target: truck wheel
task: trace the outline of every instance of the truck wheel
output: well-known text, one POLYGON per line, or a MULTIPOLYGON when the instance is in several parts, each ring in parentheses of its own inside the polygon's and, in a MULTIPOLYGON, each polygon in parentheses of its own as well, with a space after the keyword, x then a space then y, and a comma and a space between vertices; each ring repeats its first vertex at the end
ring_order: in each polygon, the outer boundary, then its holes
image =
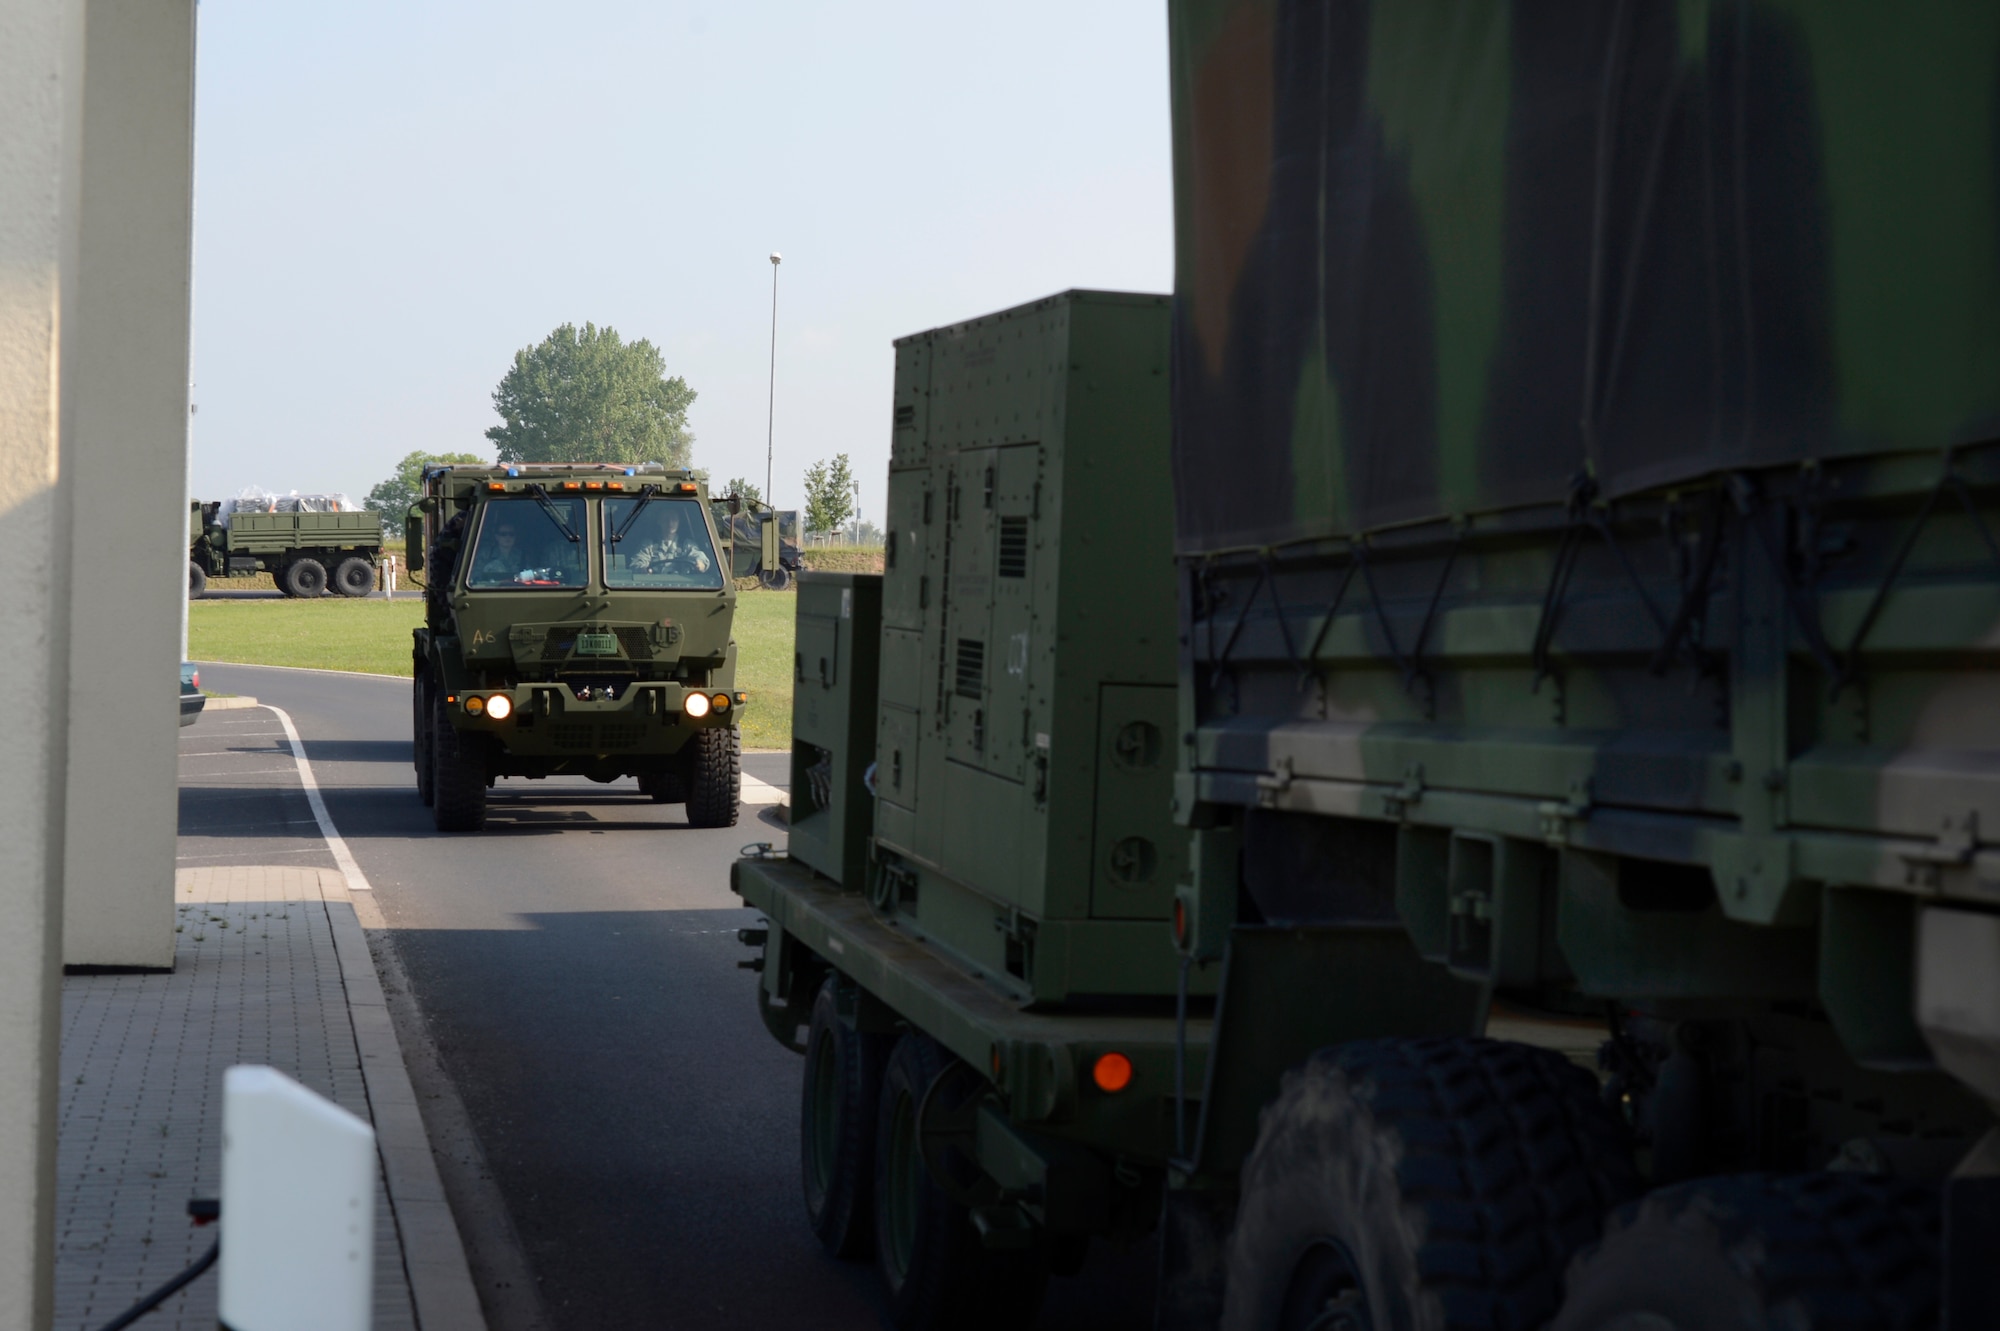
POLYGON ((433 806, 435 797, 433 737, 427 689, 423 679, 413 679, 412 730, 413 760, 419 797, 425 807, 433 806))
POLYGON ((1022 1328, 1033 1324, 1048 1278, 1043 1249, 1005 1252, 986 1249, 965 1208, 956 1204, 931 1176, 921 1153, 917 1119, 927 1091, 952 1061, 935 1041, 914 1031, 898 1039, 885 1069, 877 1110, 874 1169, 873 1210, 877 1266, 888 1292, 888 1324, 897 1331, 944 1331, 949 1328, 1022 1328))
POLYGON ((1556 1312, 1565 1265, 1573 1253, 1596 1238, 1606 1212, 1638 1191, 1626 1130, 1602 1104, 1594 1077, 1551 1051, 1481 1038, 1375 1039, 1321 1050, 1285 1078, 1279 1096, 1263 1110, 1257 1143, 1243 1171, 1240 1208, 1226 1259, 1224 1328, 1368 1327, 1375 1331, 1443 1331, 1447 1328, 1540 1327, 1556 1312))
POLYGON ((772 569, 763 569, 758 575, 761 586, 766 589, 776 591, 783 591, 791 587, 792 577, 790 570, 782 566, 772 569))
POLYGON ((801 1111, 802 1170, 806 1208, 814 1232, 829 1255, 844 1259, 866 1258, 873 1251, 872 1190, 877 1109, 888 1042, 883 1036, 863 1033, 842 1022, 837 1008, 836 976, 828 974, 814 1001, 806 1048, 801 1111))
POLYGON ((1569 1271, 1568 1297, 1551 1331, 1760 1331, 1777 1326, 1854 1328, 1858 1331, 1900 1331, 1937 1327, 1940 1315, 1942 1206, 1937 1188, 1890 1178, 1830 1172, 1788 1176, 1757 1175, 1704 1180, 1662 1189, 1619 1214, 1595 1249, 1578 1257, 1569 1271))
POLYGON ((480 735, 462 735, 450 726, 441 696, 433 690, 431 750, 434 824, 440 832, 480 831, 485 825, 487 812, 486 794, 489 779, 480 735))
POLYGON ((197 561, 189 560, 189 575, 188 598, 192 600, 200 599, 204 596, 208 579, 207 573, 197 561))
POLYGON ((280 587, 287 595, 307 599, 317 598, 326 592, 328 581, 326 569, 318 560, 310 557, 303 557, 292 560, 280 572, 277 579, 280 587))
POLYGON ((367 559, 357 556, 351 556, 338 563, 333 574, 333 585, 340 595, 351 598, 366 598, 375 588, 376 577, 374 568, 367 559))
POLYGON ((740 735, 734 726, 697 730, 688 746, 690 753, 685 796, 688 826, 698 828, 718 828, 734 826, 738 819, 740 784, 740 735))

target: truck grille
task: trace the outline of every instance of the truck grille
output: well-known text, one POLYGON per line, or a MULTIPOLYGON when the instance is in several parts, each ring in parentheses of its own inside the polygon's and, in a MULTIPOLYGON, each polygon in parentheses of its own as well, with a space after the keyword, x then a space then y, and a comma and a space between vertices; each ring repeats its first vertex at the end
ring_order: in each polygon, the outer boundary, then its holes
POLYGON ((556 724, 550 728, 551 741, 556 748, 593 753, 606 753, 635 748, 643 742, 646 732, 643 724, 623 723, 607 723, 597 724, 569 722, 556 724))
POLYGON ((954 693, 960 696, 975 699, 983 697, 984 675, 984 645, 981 640, 957 639, 954 693))

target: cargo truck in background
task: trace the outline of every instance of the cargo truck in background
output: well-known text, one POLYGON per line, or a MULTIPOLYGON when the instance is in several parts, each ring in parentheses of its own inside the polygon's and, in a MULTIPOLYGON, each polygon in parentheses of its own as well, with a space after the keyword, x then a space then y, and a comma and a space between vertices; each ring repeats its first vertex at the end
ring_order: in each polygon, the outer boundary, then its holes
POLYGON ((786 590, 792 586, 803 567, 799 538, 799 516, 797 510, 777 510, 757 500, 731 495, 711 498, 718 533, 727 545, 734 578, 754 578, 767 590, 786 590))
POLYGON ((313 599, 332 591, 346 597, 365 597, 375 589, 383 542, 383 514, 372 510, 312 511, 295 504, 287 510, 238 508, 225 513, 225 503, 193 500, 189 505, 189 598, 200 600, 211 577, 240 577, 269 572, 280 591, 290 597, 313 599))
POLYGON ((735 688, 734 585, 722 560, 702 481, 686 471, 604 464, 523 464, 495 466, 436 466, 426 471, 406 528, 412 569, 426 572, 426 623, 413 631, 412 734, 419 793, 440 831, 476 831, 486 823, 488 789, 501 777, 583 776, 604 783, 636 776, 642 798, 684 805, 691 827, 730 827, 738 817, 740 773, 739 717, 750 697, 735 688))
POLYGON ((801 1122, 807 1220, 831 1252, 876 1257, 896 1326, 1029 1325, 1047 1273, 1074 1268, 1086 1243, 1161 1230, 1160 1323, 1239 1328, 1892 1328, 2000 1326, 2000 539, 2000 155, 1993 152, 2000 16, 1974 7, 1298 6, 1183 0, 1170 4, 1178 257, 1169 336, 1161 303, 1078 293, 898 343, 885 574, 801 580, 789 851, 739 861, 765 1024, 804 1057, 801 1122))

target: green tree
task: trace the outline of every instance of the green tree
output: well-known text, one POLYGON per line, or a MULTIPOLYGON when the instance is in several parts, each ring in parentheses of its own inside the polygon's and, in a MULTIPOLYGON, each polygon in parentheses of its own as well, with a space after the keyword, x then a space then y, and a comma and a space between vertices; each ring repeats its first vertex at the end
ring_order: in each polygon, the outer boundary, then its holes
POLYGON ((737 477, 728 481, 726 487, 720 492, 724 496, 732 495, 753 503, 763 503, 764 497, 760 487, 746 478, 737 477))
POLYGON ((501 462, 658 462, 675 469, 688 466, 693 439, 685 417, 697 394, 680 377, 667 377, 661 352, 648 340, 622 341, 615 329, 586 323, 581 330, 564 323, 536 346, 521 349, 493 393, 493 404, 503 423, 484 432, 497 447, 501 462))
POLYGON ((408 454, 398 463, 392 475, 372 488, 366 497, 366 507, 382 512, 385 532, 394 535, 402 532, 406 511, 418 498, 424 468, 435 465, 490 465, 493 459, 470 453, 433 453, 417 451, 408 454))
POLYGON ((823 460, 812 465, 805 474, 805 527, 810 532, 823 535, 836 532, 854 512, 854 482, 848 455, 842 453, 829 462, 823 460))

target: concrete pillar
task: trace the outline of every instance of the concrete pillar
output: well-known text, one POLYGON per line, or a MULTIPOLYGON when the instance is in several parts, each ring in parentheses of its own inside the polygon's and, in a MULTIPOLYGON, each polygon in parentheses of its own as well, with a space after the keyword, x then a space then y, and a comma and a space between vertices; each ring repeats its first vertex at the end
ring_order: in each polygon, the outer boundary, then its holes
POLYGON ((63 955, 65 964, 170 969, 173 959, 178 664, 186 590, 189 337, 192 238, 195 0, 88 0, 86 25, 80 230, 76 318, 63 380, 74 407, 65 460, 75 511, 69 550, 74 593, 70 616, 69 754, 63 955))
POLYGON ((6 625, 7 713, 0 743, 0 953, 0 1330, 45 1327, 52 1307, 56 1084, 66 763, 70 505, 62 469, 64 346, 74 308, 74 289, 64 276, 75 268, 85 10, 80 0, 0 0, 0 570, 0 625, 6 625))

